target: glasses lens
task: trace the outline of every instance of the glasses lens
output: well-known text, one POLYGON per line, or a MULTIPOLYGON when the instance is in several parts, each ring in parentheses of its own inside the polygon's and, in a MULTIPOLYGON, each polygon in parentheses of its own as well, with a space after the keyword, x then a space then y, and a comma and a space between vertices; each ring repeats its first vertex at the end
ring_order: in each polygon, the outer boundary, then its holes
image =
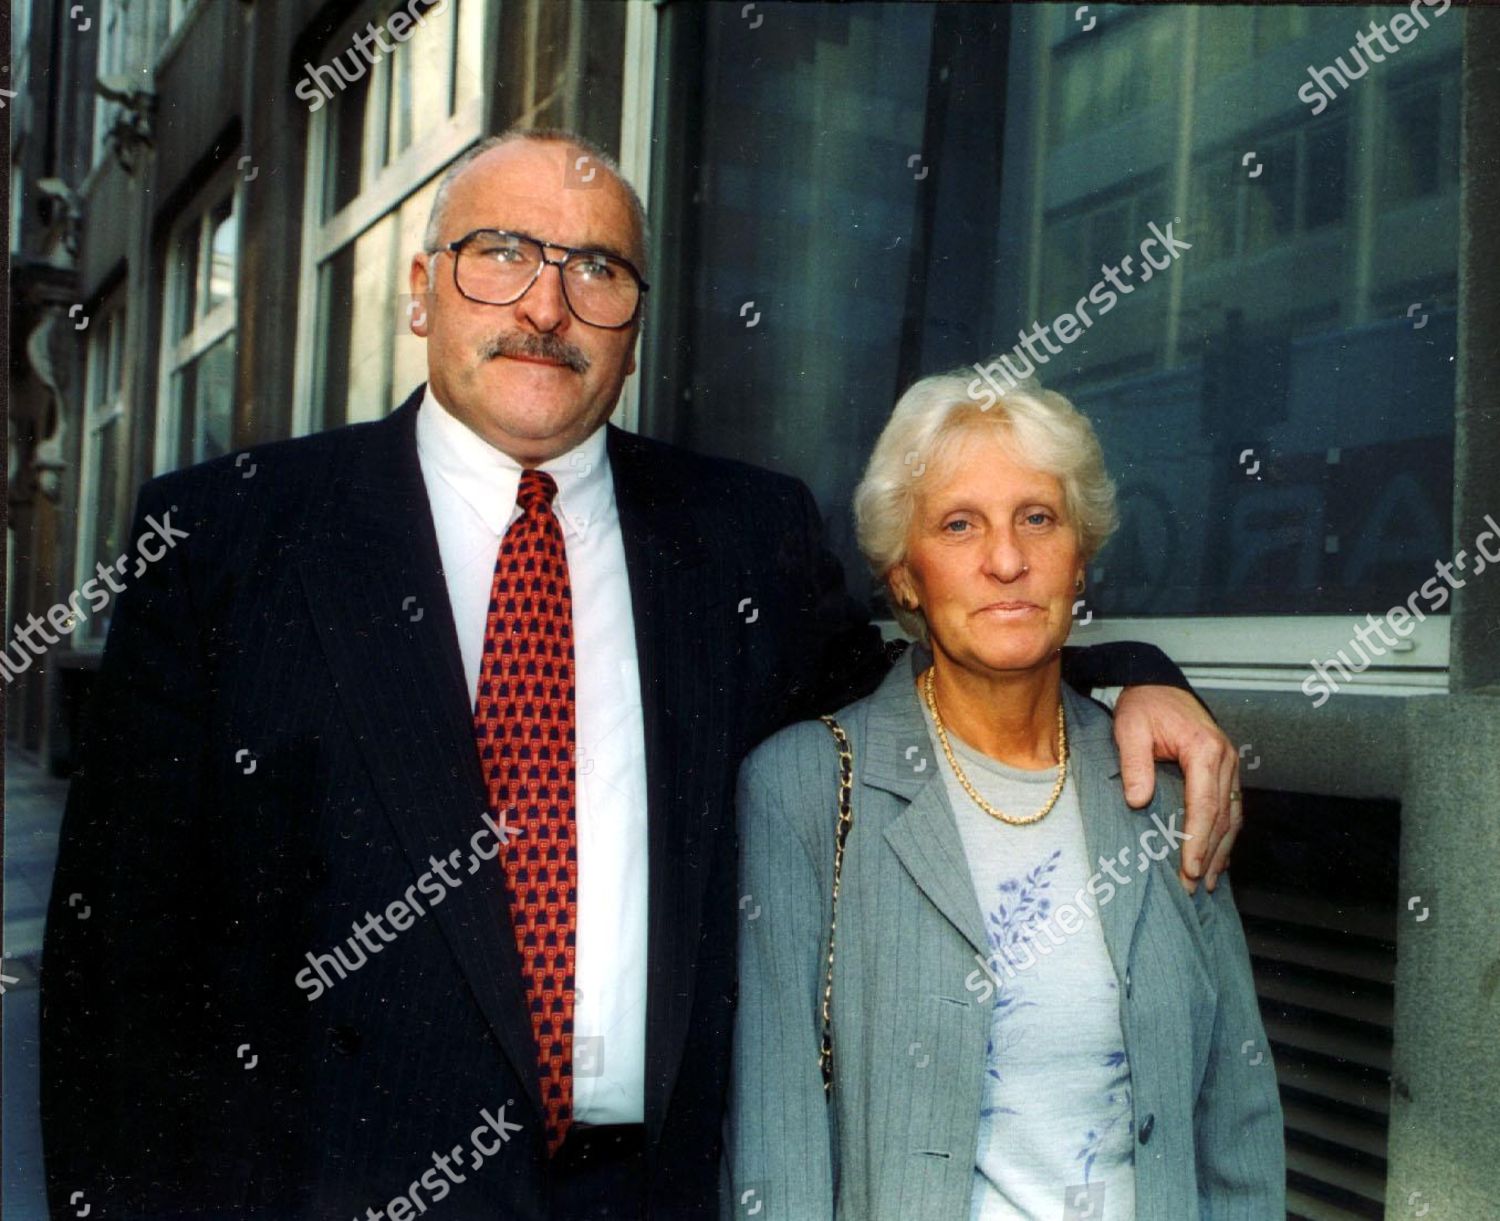
POLYGON ((461 291, 472 300, 494 304, 508 304, 520 296, 535 277, 541 258, 541 250, 536 244, 517 237, 496 232, 480 232, 458 251, 456 261, 458 283, 461 291))
POLYGON ((564 269, 566 292, 569 303, 580 319, 597 326, 614 327, 623 325, 631 320, 636 310, 640 294, 639 284, 627 263, 601 253, 575 254, 569 258, 564 269))

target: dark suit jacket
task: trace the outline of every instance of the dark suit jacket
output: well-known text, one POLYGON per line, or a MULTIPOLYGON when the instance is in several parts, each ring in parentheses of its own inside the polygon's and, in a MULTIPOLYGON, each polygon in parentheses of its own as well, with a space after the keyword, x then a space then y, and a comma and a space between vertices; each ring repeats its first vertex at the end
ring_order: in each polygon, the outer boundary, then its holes
MULTIPOLYGON (((348 941, 352 926, 403 896, 432 861, 468 845, 486 807, 460 656, 413 434, 421 390, 386 420, 262 447, 152 480, 140 493, 134 536, 165 515, 189 536, 131 580, 117 604, 98 684, 93 729, 67 805, 44 952, 42 983, 43 1120, 51 1209, 60 1218, 89 1203, 94 1218, 360 1218, 400 1194, 499 1107, 522 1129, 452 1191, 451 1216, 521 1220, 546 1217, 548 1188, 535 1057, 504 888, 497 871, 469 878, 318 1000, 293 982, 308 955, 348 941)), ((610 427, 608 438, 632 596, 647 744, 649 907, 645 1118, 651 1217, 713 1218, 735 985, 734 777, 740 757, 777 727, 869 692, 889 665, 877 631, 846 593, 840 567, 823 548, 815 502, 800 482, 741 464, 702 457, 610 427)), ((1116 646, 1069 653, 1070 682, 1182 681, 1155 650, 1116 646)))

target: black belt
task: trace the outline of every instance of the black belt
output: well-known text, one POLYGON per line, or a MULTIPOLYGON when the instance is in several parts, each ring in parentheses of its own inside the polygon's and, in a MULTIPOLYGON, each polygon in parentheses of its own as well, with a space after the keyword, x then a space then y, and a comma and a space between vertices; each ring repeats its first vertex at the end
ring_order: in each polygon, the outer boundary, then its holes
POLYGON ((554 1191, 551 1215, 556 1221, 635 1221, 644 1216, 646 1130, 643 1124, 613 1125, 590 1125, 573 1123, 563 1144, 549 1164, 554 1191))

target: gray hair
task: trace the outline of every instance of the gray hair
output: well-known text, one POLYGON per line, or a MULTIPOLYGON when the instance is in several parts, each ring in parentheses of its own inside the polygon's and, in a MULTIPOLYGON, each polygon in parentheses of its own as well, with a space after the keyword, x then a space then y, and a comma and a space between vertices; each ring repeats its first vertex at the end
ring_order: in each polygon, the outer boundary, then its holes
POLYGON ((453 183, 472 163, 493 149, 520 140, 541 143, 559 143, 574 146, 586 153, 616 179, 625 192, 632 217, 642 264, 640 271, 644 276, 649 259, 646 210, 635 188, 624 176, 614 158, 594 142, 576 133, 558 128, 533 128, 517 126, 472 145, 448 166, 437 187, 423 241, 425 251, 431 254, 440 244, 448 198, 453 183))
MULTIPOLYGON (((979 403, 971 392, 972 367, 919 379, 900 397, 875 446, 853 500, 859 546, 876 578, 883 584, 905 557, 920 473, 941 463, 966 435, 988 428, 1003 433, 1023 461, 1058 478, 1063 488, 1065 515, 1075 528, 1085 563, 1093 559, 1118 524, 1114 484, 1105 468, 1102 449, 1091 423, 1061 394, 1047 390, 1029 376, 990 403, 979 403)), ((904 609, 892 599, 896 620, 908 634, 925 641, 928 633, 922 612, 904 609)))

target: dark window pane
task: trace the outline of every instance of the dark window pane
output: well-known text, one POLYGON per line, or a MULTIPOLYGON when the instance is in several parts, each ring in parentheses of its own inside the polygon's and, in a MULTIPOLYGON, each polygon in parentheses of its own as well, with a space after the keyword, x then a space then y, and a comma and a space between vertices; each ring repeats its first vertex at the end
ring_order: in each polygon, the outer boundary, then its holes
POLYGON ((1385 199, 1390 202, 1400 202, 1430 194, 1439 189, 1443 151, 1440 135, 1442 130, 1441 97, 1437 85, 1425 85, 1391 93, 1386 109, 1386 134, 1383 182, 1385 199))
POLYGON ((174 338, 180 338, 191 330, 197 317, 199 280, 201 272, 199 259, 201 227, 196 219, 183 233, 178 246, 178 295, 174 338))
POLYGON ((1312 230, 1344 220, 1347 186, 1347 121, 1341 118, 1309 130, 1307 138, 1305 181, 1305 229, 1312 230))

